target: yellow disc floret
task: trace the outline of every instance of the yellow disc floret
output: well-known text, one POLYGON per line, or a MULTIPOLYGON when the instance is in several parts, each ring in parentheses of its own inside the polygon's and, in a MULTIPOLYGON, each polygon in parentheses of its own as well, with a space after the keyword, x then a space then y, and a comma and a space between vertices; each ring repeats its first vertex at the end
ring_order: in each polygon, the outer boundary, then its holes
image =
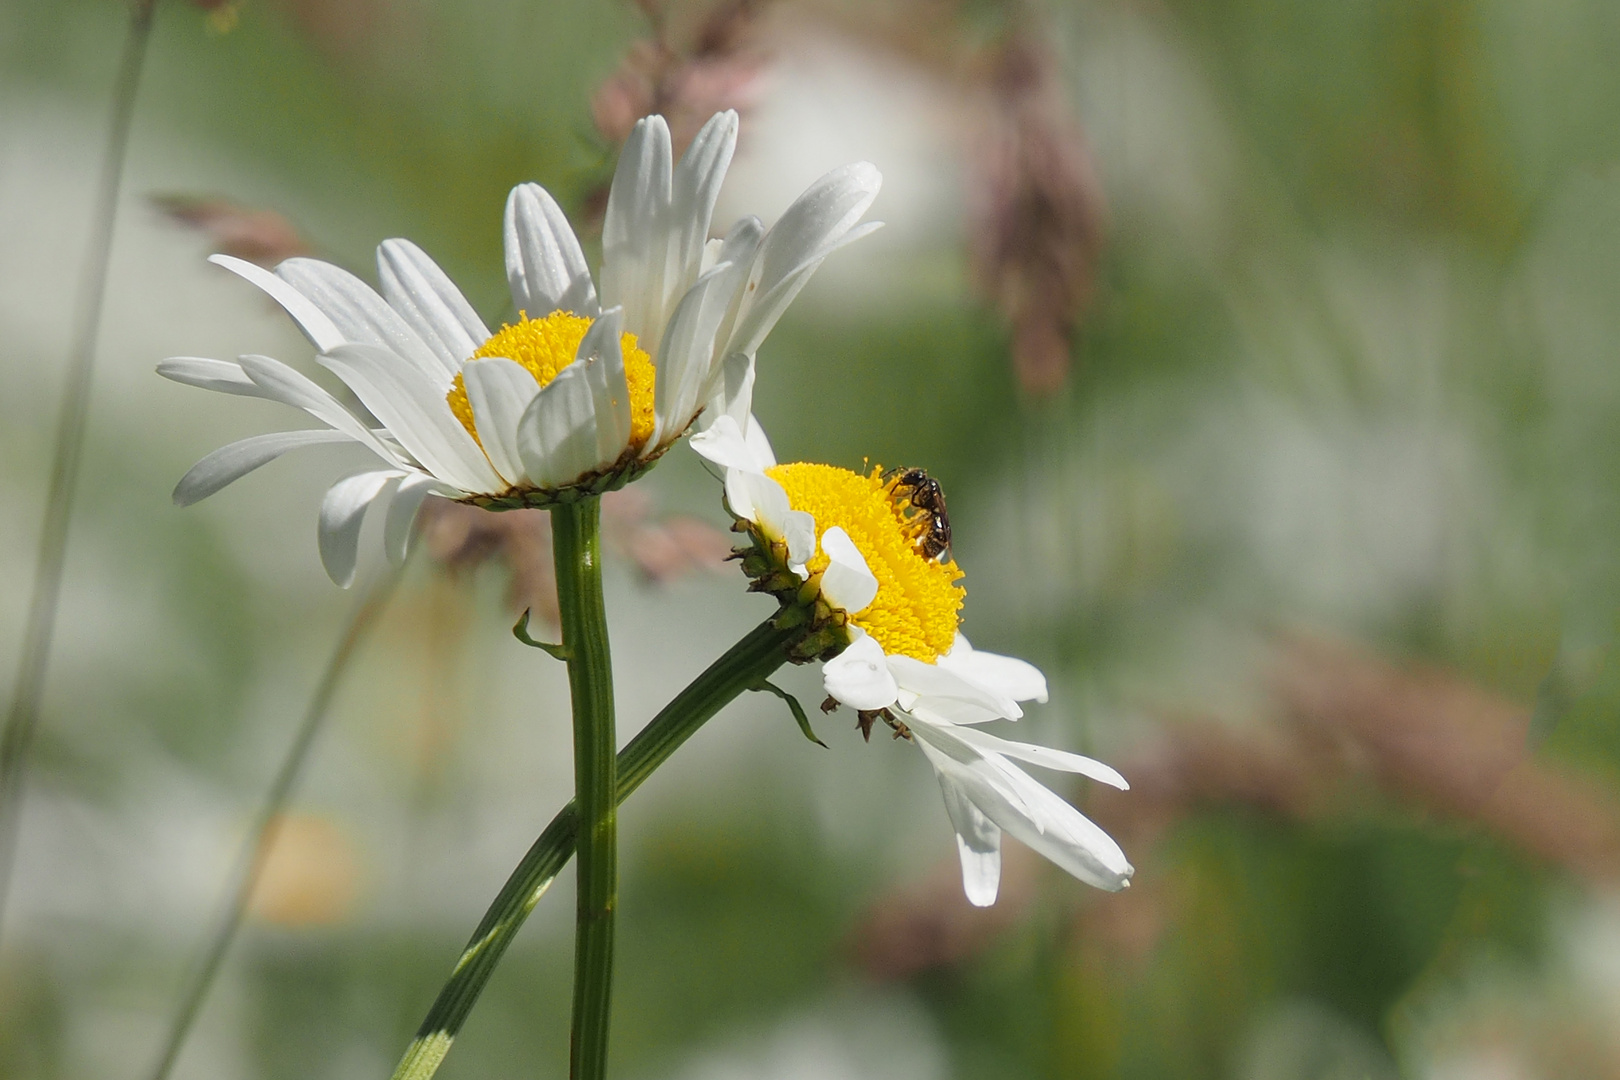
MULTIPOLYGON (((521 312, 518 324, 506 324, 474 353, 471 359, 502 357, 515 361, 527 369, 543 388, 574 360, 580 344, 594 320, 560 310, 540 319, 531 319, 521 312)), ((631 447, 639 449, 650 437, 654 428, 654 398, 655 368, 649 355, 640 347, 636 335, 626 332, 620 338, 631 404, 631 447)), ((475 440, 479 437, 462 375, 458 373, 446 398, 454 414, 475 440)))
MULTIPOLYGON (((877 468, 865 476, 835 466, 807 463, 774 466, 767 471, 786 491, 793 509, 809 512, 815 519, 817 534, 841 525, 864 556, 879 585, 875 599, 866 609, 850 615, 850 621, 870 634, 888 655, 906 655, 930 663, 952 648, 966 591, 955 583, 963 576, 955 561, 927 558, 919 548, 917 523, 877 468)), ((830 561, 819 545, 807 568, 812 575, 824 571, 830 561)))

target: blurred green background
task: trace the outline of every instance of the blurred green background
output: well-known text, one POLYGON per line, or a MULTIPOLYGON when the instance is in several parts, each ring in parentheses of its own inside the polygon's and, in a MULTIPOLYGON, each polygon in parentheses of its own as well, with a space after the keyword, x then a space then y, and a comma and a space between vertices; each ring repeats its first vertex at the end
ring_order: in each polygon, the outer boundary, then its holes
MULTIPOLYGON (((498 223, 510 185, 544 182, 589 234, 626 108, 743 109, 743 135, 719 216, 774 215, 826 168, 864 157, 884 171, 883 232, 834 256, 761 351, 756 408, 783 458, 927 466, 948 491, 974 644, 1035 660, 1054 691, 1012 734, 1103 756, 1135 784, 1124 796, 1063 789, 1119 838, 1139 870, 1131 890, 1108 898, 1014 852, 996 909, 967 908, 933 778, 918 755, 816 715, 827 751, 805 742, 775 698, 735 703, 626 806, 613 1062, 624 1078, 1509 1078, 1620 1077, 1620 688, 1612 656, 1620 525, 1620 7, 1602 0, 1106 0, 1049 4, 962 0, 646 5, 617 0, 249 0, 214 11, 164 0, 138 103, 56 649, 0 959, 0 1076, 32 1079, 142 1076, 227 883, 232 856, 355 599, 326 582, 313 538, 320 492, 361 457, 295 455, 182 513, 167 494, 191 462, 225 441, 292 423, 285 413, 160 381, 161 357, 269 352, 314 374, 310 347, 252 290, 202 260, 278 214, 310 250, 370 277, 376 242, 409 235, 440 261, 490 322, 507 316, 498 223), (1055 290, 1060 348, 1034 376, 1018 334, 1029 280, 1055 290), (236 208, 189 226, 166 209, 212 198, 236 208)), ((224 1079, 387 1076, 489 898, 571 786, 561 669, 509 637, 516 547, 474 569, 427 543, 343 688, 254 910, 176 1075, 224 1079)), ((128 19, 113 0, 6 0, 0 26, 0 643, 16 656, 115 60, 128 19)), ((625 735, 769 609, 732 568, 649 556, 683 514, 724 525, 715 484, 681 449, 623 501, 608 595, 625 735)), ((445 1078, 566 1075, 571 881, 543 899, 446 1063, 445 1078)), ((807 669, 782 680, 808 704, 822 697, 807 669)))

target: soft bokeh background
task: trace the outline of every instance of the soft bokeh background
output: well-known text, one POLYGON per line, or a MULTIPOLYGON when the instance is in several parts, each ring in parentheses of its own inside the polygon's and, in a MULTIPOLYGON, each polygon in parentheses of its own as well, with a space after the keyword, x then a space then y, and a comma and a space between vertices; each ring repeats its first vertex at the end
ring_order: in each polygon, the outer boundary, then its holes
MULTIPOLYGON (((268 352, 314 373, 309 347, 255 291, 202 261, 221 246, 274 258, 300 245, 370 276, 375 242, 409 235, 440 260, 491 322, 508 316, 499 248, 500 205, 514 182, 543 181, 589 231, 627 119, 656 104, 684 130, 719 106, 743 109, 743 136, 720 216, 774 215, 820 171, 864 156, 884 171, 883 232, 834 257, 761 352, 757 408, 784 457, 927 466, 948 491, 976 644, 1036 660, 1054 687, 1021 734, 1105 757, 1136 783, 1125 796, 1062 788, 1120 838, 1139 869, 1129 892, 1105 897, 1014 851, 998 907, 975 913, 961 900, 949 827, 921 755, 815 714, 828 751, 807 744, 775 698, 729 707, 625 808, 615 1072, 644 1080, 1098 1077, 1505 1079, 1620 1076, 1620 696, 1610 643, 1620 586, 1620 8, 1604 0, 1180 0, 629 3, 624 0, 248 0, 216 10, 164 0, 138 105, 56 649, 0 957, 0 1075, 27 1079, 141 1077, 228 882, 233 853, 356 599, 325 581, 313 538, 320 492, 361 457, 294 455, 185 512, 167 494, 192 461, 227 440, 294 422, 284 410, 167 384, 152 373, 161 357, 268 352)), ((570 791, 562 670, 510 638, 513 596, 543 606, 544 533, 480 545, 454 520, 423 551, 346 681, 245 929, 178 1071, 189 1079, 385 1077, 503 876, 570 791)), ((0 648, 16 656, 124 7, 109 0, 7 0, 0 25, 0 648)), ((625 736, 769 608, 713 557, 715 486, 682 449, 619 503, 609 593, 625 736)), ((572 883, 566 876, 538 908, 447 1062, 446 1078, 565 1075, 572 883)), ((821 700, 812 671, 782 678, 807 704, 821 700)))

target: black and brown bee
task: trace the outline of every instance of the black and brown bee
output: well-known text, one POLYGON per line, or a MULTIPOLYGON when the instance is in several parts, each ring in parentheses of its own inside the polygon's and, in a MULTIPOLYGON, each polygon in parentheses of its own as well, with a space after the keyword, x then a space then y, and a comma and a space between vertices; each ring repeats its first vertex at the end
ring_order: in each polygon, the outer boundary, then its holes
POLYGON ((917 541, 918 549, 925 559, 940 560, 948 557, 951 543, 951 527, 942 488, 939 483, 921 468, 902 468, 890 469, 883 474, 886 485, 897 504, 915 511, 923 527, 917 541))

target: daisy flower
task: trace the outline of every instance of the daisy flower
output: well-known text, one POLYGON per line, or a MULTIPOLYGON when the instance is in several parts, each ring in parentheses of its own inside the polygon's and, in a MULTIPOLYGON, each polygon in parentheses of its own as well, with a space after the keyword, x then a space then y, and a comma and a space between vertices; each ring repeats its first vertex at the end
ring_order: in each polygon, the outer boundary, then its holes
POLYGON ((1046 680, 1034 666, 1020 660, 973 649, 959 630, 963 574, 949 555, 949 525, 941 492, 919 469, 863 474, 820 463, 777 464, 768 440, 751 416, 740 425, 728 414, 692 440, 695 450, 725 470, 725 497, 738 526, 753 542, 740 554, 754 591, 770 592, 784 602, 782 617, 810 622, 794 659, 824 658, 823 683, 832 701, 855 709, 864 735, 880 720, 922 752, 935 771, 957 839, 966 897, 978 907, 994 903, 999 885, 1001 836, 1004 830, 1086 883, 1111 891, 1126 888, 1133 869, 1116 843, 1100 828, 1022 769, 1019 762, 1081 775, 1124 789, 1128 784, 1113 768, 1086 756, 994 736, 977 726, 988 721, 1022 717, 1021 701, 1046 701, 1046 680))
POLYGON ((832 251, 878 227, 859 223, 881 186, 879 172, 867 162, 841 167, 815 182, 767 232, 753 216, 738 221, 721 241, 709 239, 711 213, 736 143, 737 115, 726 111, 708 121, 677 165, 664 119, 653 115, 638 122, 626 143, 608 195, 600 276, 593 282, 579 241, 553 198, 537 184, 521 184, 509 195, 504 218, 505 262, 517 320, 492 333, 442 269, 409 240, 390 239, 377 249, 380 293, 338 266, 308 258, 288 259, 271 272, 227 255, 211 259, 263 289, 288 312, 318 350, 318 361, 342 381, 371 415, 356 414, 307 377, 275 359, 249 355, 234 362, 191 357, 169 358, 157 370, 172 380, 226 393, 274 400, 304 410, 327 427, 254 436, 214 451, 183 477, 173 495, 182 506, 200 500, 295 447, 357 441, 385 466, 339 480, 322 501, 318 534, 322 561, 333 580, 346 587, 353 579, 362 520, 371 503, 391 493, 384 543, 391 557, 401 560, 417 509, 430 494, 493 509, 550 506, 614 489, 640 476, 699 419, 710 422, 748 398, 756 349, 813 272, 832 251))

